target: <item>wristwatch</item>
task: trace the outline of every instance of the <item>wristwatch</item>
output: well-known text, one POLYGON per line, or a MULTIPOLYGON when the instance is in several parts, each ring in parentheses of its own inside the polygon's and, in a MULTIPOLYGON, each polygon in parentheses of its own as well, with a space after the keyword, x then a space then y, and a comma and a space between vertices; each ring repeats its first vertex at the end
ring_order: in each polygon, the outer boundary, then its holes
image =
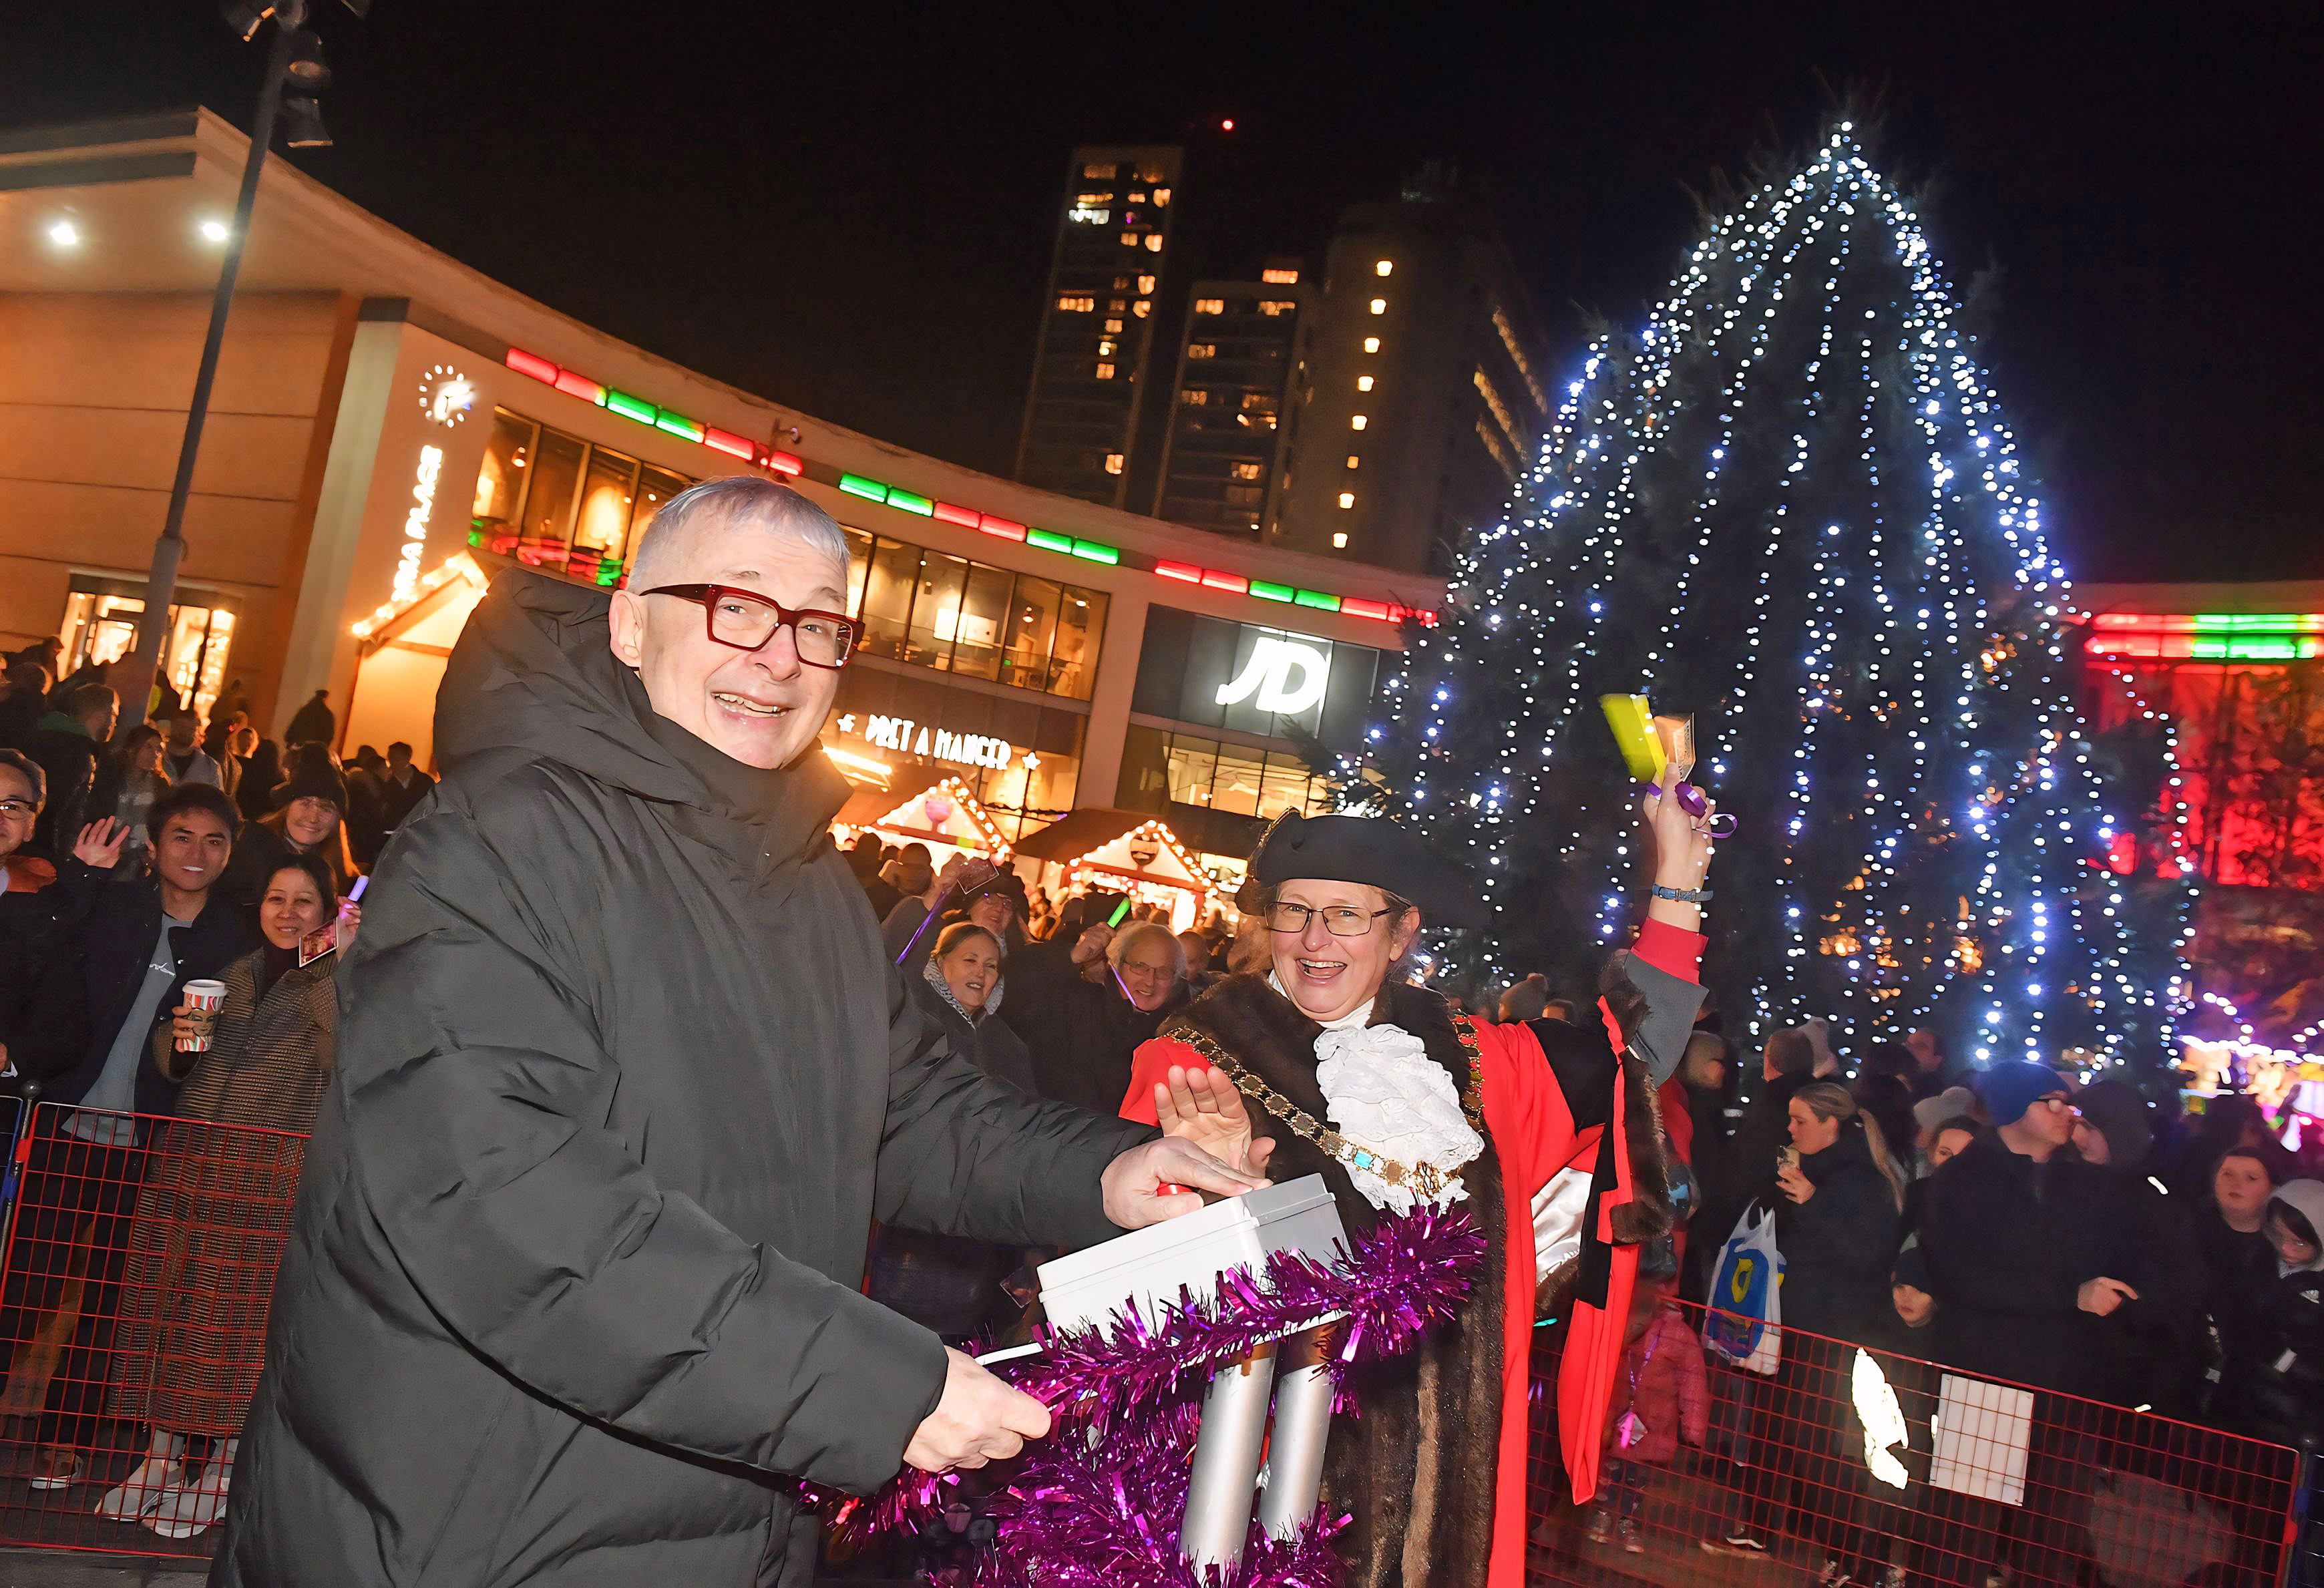
POLYGON ((1675 901, 1699 904, 1707 903, 1713 896, 1712 891, 1706 889, 1675 889, 1662 885, 1655 885, 1650 890, 1653 897, 1675 901))

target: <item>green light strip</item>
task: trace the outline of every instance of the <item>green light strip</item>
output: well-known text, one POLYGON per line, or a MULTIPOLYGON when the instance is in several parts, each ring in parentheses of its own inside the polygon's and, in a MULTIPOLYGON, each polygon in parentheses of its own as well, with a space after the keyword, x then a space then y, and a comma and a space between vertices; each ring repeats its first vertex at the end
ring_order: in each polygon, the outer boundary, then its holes
POLYGON ((658 429, 699 444, 704 439, 704 427, 682 416, 665 410, 659 411, 654 421, 658 429))
POLYGON ((1249 594, 1256 597, 1281 603, 1295 603, 1296 592, 1291 586, 1254 578, 1250 581, 1249 594))
POLYGON ((932 516, 933 504, 930 499, 912 494, 897 487, 890 487, 886 498, 886 505, 922 516, 932 516))
POLYGON ((1322 611, 1336 613, 1341 608, 1341 599, 1334 596, 1302 589, 1296 592, 1294 598, 1296 605, 1322 611))
POLYGON ((876 502, 884 503, 889 498, 890 488, 884 484, 850 474, 842 473, 839 481, 839 487, 842 491, 876 502))
POLYGON ((1071 552, 1074 557, 1110 566, 1119 565, 1120 554, 1117 549, 1099 543, 1076 540, 1072 542, 1071 552))
POLYGON ((648 426, 657 426, 659 411, 656 406, 618 390, 607 388, 605 394, 605 405, 608 410, 648 426))
POLYGON ((1072 538, 1053 531, 1038 528, 1029 528, 1027 536, 1028 543, 1042 549, 1071 555, 1074 549, 1072 538))

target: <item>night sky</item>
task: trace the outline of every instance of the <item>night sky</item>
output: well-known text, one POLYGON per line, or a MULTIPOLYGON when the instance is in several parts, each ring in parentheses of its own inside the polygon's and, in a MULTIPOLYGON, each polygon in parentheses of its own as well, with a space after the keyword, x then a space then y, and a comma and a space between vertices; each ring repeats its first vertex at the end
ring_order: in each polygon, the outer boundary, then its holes
MULTIPOLYGON (((1695 234, 1696 196, 1747 178, 1755 153, 1801 149, 1841 95, 1882 106, 1873 157, 1922 195, 1923 220, 1957 284, 1979 283, 1983 353, 2033 457, 2068 565, 2080 579, 2324 577, 2317 497, 2324 451, 2324 340, 2315 306, 2324 31, 2313 5, 1260 7, 1173 5, 904 7, 560 0, 377 0, 368 22, 316 0, 337 82, 323 105, 338 146, 294 157, 304 169, 425 241, 573 316, 781 403, 999 475, 1011 466, 1066 152, 1075 142, 1189 141, 1195 153, 1179 196, 1210 273, 1247 274, 1263 254, 1320 254, 1342 205, 1389 193, 1421 160, 1449 159, 1488 188, 1554 338, 1554 366, 1571 367, 1592 316, 1634 324, 1695 234)), ((261 56, 231 38, 208 0, 18 6, 0 27, 0 118, 21 125, 205 104, 244 122, 261 56)))

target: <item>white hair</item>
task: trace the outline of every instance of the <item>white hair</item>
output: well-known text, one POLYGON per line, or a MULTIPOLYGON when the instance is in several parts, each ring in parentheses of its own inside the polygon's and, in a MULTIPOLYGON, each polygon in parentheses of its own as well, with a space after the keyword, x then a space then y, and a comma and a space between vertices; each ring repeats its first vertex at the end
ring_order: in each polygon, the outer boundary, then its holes
POLYGON ((702 481, 675 494, 652 520, 632 559, 628 587, 641 591, 680 579, 701 531, 715 525, 764 530, 793 535, 833 558, 844 572, 850 560, 845 535, 836 522, 816 504, 787 485, 756 476, 738 475, 702 481))
POLYGON ((1123 960, 1136 944, 1150 937, 1157 937, 1167 945, 1174 965, 1174 979, 1183 981, 1186 975, 1186 959, 1184 946, 1166 924, 1153 921, 1141 921, 1125 924, 1108 943, 1107 955, 1110 965, 1118 971, 1123 960))

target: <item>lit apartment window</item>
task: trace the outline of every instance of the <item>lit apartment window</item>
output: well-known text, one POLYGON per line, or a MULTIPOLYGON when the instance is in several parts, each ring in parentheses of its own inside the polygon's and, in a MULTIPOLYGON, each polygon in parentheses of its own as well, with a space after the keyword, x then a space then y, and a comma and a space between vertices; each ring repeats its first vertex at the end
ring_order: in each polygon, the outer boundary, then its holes
POLYGON ((1120 242, 1121 245, 1135 248, 1139 244, 1139 234, 1135 231, 1125 230, 1120 234, 1120 242))
POLYGON ((1097 356, 1107 357, 1113 355, 1116 350, 1116 344, 1111 339, 1102 339, 1097 346, 1097 356))
POLYGON ((1351 429, 1359 431, 1364 430, 1368 424, 1368 416, 1361 414, 1351 415, 1351 429))
POLYGON ((1123 321, 1118 319, 1108 319, 1103 325, 1103 330, 1110 335, 1120 335, 1123 329, 1123 321))
POLYGON ((1142 275, 1138 278, 1138 290, 1140 294, 1151 296, 1154 292, 1157 279, 1152 275, 1142 275))
POLYGON ((1262 282, 1268 284, 1296 284, 1300 274, 1296 269, 1282 268, 1269 268, 1262 271, 1262 282))
POLYGON ((1102 206, 1093 207, 1084 203, 1072 208, 1068 213, 1068 219, 1074 222, 1096 225, 1107 224, 1111 215, 1110 207, 1102 206))
POLYGON ((1059 310, 1070 312, 1091 312, 1096 308, 1094 296, 1084 295, 1063 295, 1058 298, 1056 306, 1059 310))
POLYGON ((1364 338, 1363 349, 1366 354, 1378 354, 1380 349, 1380 338, 1377 337, 1369 337, 1364 338))
POLYGON ((1095 378, 1101 380, 1112 380, 1115 375, 1115 366, 1112 363, 1102 362, 1095 365, 1095 378))
POLYGON ((1369 374, 1365 374, 1358 377, 1357 387, 1360 392, 1370 392, 1373 389, 1375 382, 1374 377, 1369 374))
POLYGON ((1121 311, 1126 305, 1126 300, 1118 298, 1109 300, 1107 308, 1110 312, 1118 313, 1121 311))
POLYGON ((1296 311, 1296 305, 1294 300, 1261 300, 1259 307, 1262 313, 1269 317, 1278 317, 1296 311))
POLYGON ((1143 203, 1147 201, 1147 194, 1141 190, 1131 190, 1128 196, 1130 201, 1133 203, 1143 203))
POLYGON ((1231 467, 1231 477, 1240 480, 1257 480, 1262 477, 1264 466, 1261 463, 1251 461, 1240 461, 1232 464, 1231 467))
POLYGON ((1132 306, 1132 314, 1138 318, 1148 318, 1152 309, 1150 300, 1141 298, 1136 300, 1132 306))
POLYGON ((1210 394, 1206 389, 1193 389, 1189 388, 1181 392, 1181 402, 1185 406, 1203 406, 1207 405, 1210 394))
POLYGON ((1111 180, 1116 175, 1116 167, 1109 163, 1086 163, 1083 169, 1084 180, 1111 180))
POLYGON ((1151 252, 1160 252, 1164 245, 1164 237, 1158 233, 1148 234, 1144 240, 1146 248, 1151 252))
POLYGON ((1131 282, 1131 278, 1127 275, 1120 275, 1114 278, 1112 284, 1112 290, 1116 291, 1128 291, 1131 282))
POLYGON ((1337 499, 1339 507, 1343 510, 1352 509, 1356 499, 1352 492, 1343 492, 1339 494, 1337 499))
POLYGON ((1377 276, 1384 278, 1391 275, 1393 269, 1393 261, 1383 259, 1376 262, 1375 269, 1377 276))
POLYGON ((1375 316, 1384 315, 1388 306, 1387 299, 1376 298, 1370 302, 1370 312, 1375 316))
POLYGON ((1122 453, 1108 453, 1105 457, 1104 466, 1105 471, 1110 475, 1119 475, 1123 472, 1125 458, 1122 453))
POLYGON ((1222 315, 1224 311, 1224 303, 1222 299, 1216 298, 1196 299, 1194 305, 1194 312, 1199 315, 1222 315))
POLYGON ((1155 188, 1151 193, 1151 202, 1157 208, 1167 208, 1171 198, 1171 189, 1167 188, 1155 188))
POLYGON ((1190 344, 1186 351, 1189 360, 1210 359, 1215 357, 1215 344, 1190 344))
POLYGON ((1351 454, 1347 456, 1345 466, 1351 470, 1358 469, 1360 465, 1360 458, 1359 455, 1351 454))
POLYGON ((1343 549, 1347 548, 1349 537, 1346 532, 1335 532, 1333 536, 1333 545, 1335 549, 1343 549))

